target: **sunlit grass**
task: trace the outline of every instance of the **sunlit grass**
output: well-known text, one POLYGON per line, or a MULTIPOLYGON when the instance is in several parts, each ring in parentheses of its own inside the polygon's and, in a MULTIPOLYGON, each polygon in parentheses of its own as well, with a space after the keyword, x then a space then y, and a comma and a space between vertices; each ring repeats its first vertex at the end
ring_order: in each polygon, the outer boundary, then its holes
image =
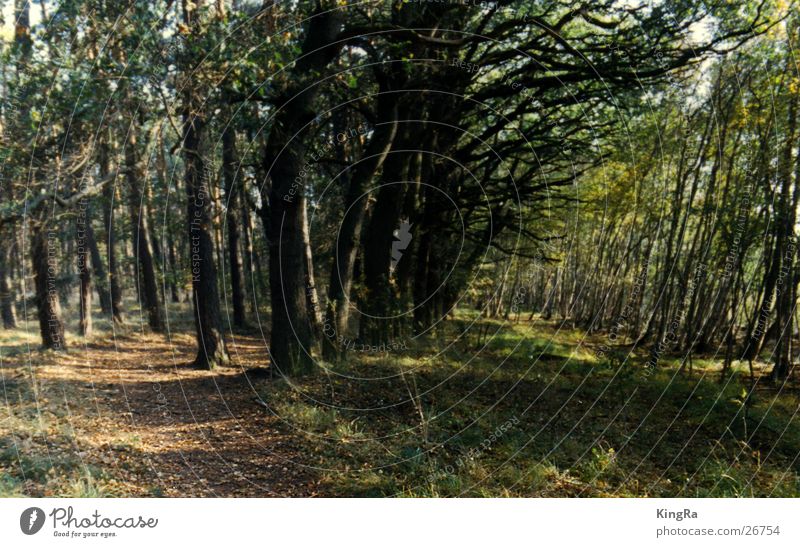
POLYGON ((436 345, 419 347, 414 359, 404 356, 353 355, 348 363, 335 366, 340 375, 396 377, 382 382, 352 382, 338 375, 309 379, 295 386, 307 396, 328 400, 326 394, 339 393, 337 411, 316 409, 292 390, 265 395, 282 401, 277 411, 305 437, 329 490, 340 495, 389 496, 799 496, 796 454, 800 453, 800 437, 795 426, 783 431, 798 402, 796 395, 785 393, 770 407, 775 393, 766 391, 748 395, 747 368, 735 363, 730 381, 719 383, 720 362, 696 357, 691 371, 677 372, 681 361, 668 356, 651 375, 641 374, 646 351, 623 358, 597 358, 592 347, 598 340, 585 340, 574 330, 555 333, 551 324, 488 322, 490 335, 477 334, 455 350, 439 356, 436 345), (390 410, 365 411, 381 402, 394 405, 390 410), (342 434, 340 430, 355 427, 355 435, 342 434), (500 425, 517 420, 498 435, 500 425))
MULTIPOLYGON (((695 357, 691 371, 678 372, 681 359, 665 354, 652 374, 642 375, 646 352, 612 351, 599 358, 594 348, 605 340, 602 336, 585 337, 574 329, 560 329, 555 321, 511 322, 481 319, 464 332, 467 316, 461 313, 437 336, 413 342, 406 353, 351 353, 348 362, 326 364, 318 375, 290 382, 275 378, 258 383, 259 395, 297 444, 306 464, 317 471, 324 494, 361 496, 797 496, 800 492, 797 455, 800 451, 800 433, 792 417, 798 406, 797 391, 786 390, 776 398, 777 390, 766 385, 750 392, 749 364, 735 362, 729 377, 720 383, 721 363, 707 357, 695 357)), ((77 447, 65 400, 73 398, 69 384, 35 381, 39 368, 63 362, 64 354, 38 350, 38 333, 21 330, 1 331, 5 409, 0 416, 0 495, 93 496, 125 495, 127 486, 116 481, 113 470, 87 464, 77 447)), ((119 436, 108 441, 113 450, 134 454, 142 449, 139 438, 119 436)), ((140 336, 132 326, 118 331, 117 336, 140 336)), ((99 329, 95 337, 109 339, 113 334, 99 329)), ((159 487, 148 487, 150 495, 164 495, 159 487)))

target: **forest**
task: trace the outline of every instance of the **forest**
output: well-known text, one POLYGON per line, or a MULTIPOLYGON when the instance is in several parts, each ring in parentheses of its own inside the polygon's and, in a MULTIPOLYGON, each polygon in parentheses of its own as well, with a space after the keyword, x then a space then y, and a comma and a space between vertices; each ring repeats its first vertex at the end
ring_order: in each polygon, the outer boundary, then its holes
POLYGON ((173 497, 356 496, 379 497, 795 497, 800 495, 800 344, 798 235, 800 194, 800 9, 791 0, 0 0, 0 105, 0 497, 173 497))

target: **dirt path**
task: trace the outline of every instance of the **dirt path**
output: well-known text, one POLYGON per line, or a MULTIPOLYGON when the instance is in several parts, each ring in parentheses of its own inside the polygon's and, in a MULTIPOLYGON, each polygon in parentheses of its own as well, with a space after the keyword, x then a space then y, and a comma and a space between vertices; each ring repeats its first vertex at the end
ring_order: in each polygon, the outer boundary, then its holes
POLYGON ((171 344, 164 336, 136 334, 71 348, 69 354, 54 358, 55 363, 35 368, 38 382, 50 396, 42 405, 58 403, 60 389, 78 456, 87 464, 109 470, 118 480, 121 495, 146 496, 310 496, 317 492, 317 480, 312 471, 295 462, 303 462, 299 447, 293 440, 290 430, 257 401, 255 389, 265 376, 265 351, 261 338, 236 336, 230 348, 236 365, 213 372, 193 370, 188 365, 194 352, 191 338, 184 335, 173 337, 171 344))

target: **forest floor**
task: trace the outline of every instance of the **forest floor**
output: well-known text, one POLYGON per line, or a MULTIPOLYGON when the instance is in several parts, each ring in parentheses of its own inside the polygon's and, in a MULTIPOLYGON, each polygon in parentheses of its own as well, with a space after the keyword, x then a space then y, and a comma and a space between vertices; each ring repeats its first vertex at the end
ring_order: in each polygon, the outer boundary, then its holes
MULTIPOLYGON (((263 348, 254 337, 235 337, 229 345, 238 365, 210 372, 195 370, 188 366, 194 355, 193 338, 174 334, 169 341, 164 335, 129 333, 95 338, 90 344, 74 345, 66 355, 25 349, 32 342, 22 337, 16 351, 5 344, 2 373, 5 407, 0 415, 0 495, 55 496, 312 496, 318 489, 312 476, 290 462, 303 459, 294 438, 275 426, 279 420, 256 403, 249 378, 240 367, 263 364, 263 348)), ((250 378, 259 376, 258 371, 251 371, 250 378)))
POLYGON ((403 354, 354 353, 347 364, 326 367, 321 374, 293 383, 269 376, 264 339, 260 333, 238 334, 229 339, 233 365, 210 372, 191 369, 195 341, 188 333, 168 336, 105 328, 87 342, 73 338, 69 353, 41 352, 34 332, 0 331, 2 402, 0 409, 0 496, 739 496, 800 496, 800 393, 795 382, 778 387, 765 382, 766 365, 756 366, 757 383, 752 392, 746 367, 737 363, 732 376, 719 383, 719 362, 695 357, 692 372, 679 370, 679 361, 664 358, 653 375, 642 374, 644 355, 598 359, 595 349, 602 340, 544 322, 473 321, 461 314, 437 340, 411 341, 403 354))

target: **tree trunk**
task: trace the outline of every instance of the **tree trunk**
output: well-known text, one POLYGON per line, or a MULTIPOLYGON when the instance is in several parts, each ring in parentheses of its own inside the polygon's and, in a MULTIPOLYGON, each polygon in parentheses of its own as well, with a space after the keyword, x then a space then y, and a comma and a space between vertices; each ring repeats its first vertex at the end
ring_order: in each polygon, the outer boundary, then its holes
POLYGON ((306 241, 307 227, 306 215, 305 180, 308 159, 302 135, 297 134, 314 117, 313 102, 319 92, 318 75, 338 53, 342 44, 335 44, 342 22, 341 10, 325 10, 317 4, 317 13, 311 18, 300 56, 292 72, 293 85, 285 94, 289 99, 279 108, 266 147, 264 167, 271 180, 269 187, 261 186, 262 204, 261 214, 270 251, 270 284, 272 315, 272 323, 270 348, 272 363, 282 375, 297 376, 311 372, 314 368, 313 349, 316 344, 314 333, 314 310, 310 308, 306 284, 313 273, 308 261, 306 241))
POLYGON ((135 127, 131 127, 129 137, 125 147, 125 158, 127 170, 126 176, 129 187, 129 207, 131 220, 137 227, 134 236, 137 268, 135 278, 139 293, 142 309, 147 311, 149 327, 157 333, 163 330, 162 312, 155 266, 152 238, 149 227, 149 211, 142 184, 146 184, 145 175, 138 165, 136 148, 137 142, 135 131, 135 127))
MULTIPOLYGON (((202 156, 202 145, 206 121, 203 106, 205 98, 196 85, 190 84, 185 86, 183 100, 183 143, 185 172, 185 188, 187 195, 187 217, 190 242, 193 304, 198 350, 193 366, 203 369, 210 369, 226 364, 230 361, 223 333, 220 311, 214 241, 214 227, 212 217, 211 177, 202 156)), ((201 33, 200 16, 198 10, 202 3, 198 1, 192 5, 184 3, 184 23, 197 35, 201 33)), ((190 82, 193 66, 187 65, 183 70, 190 82)))
POLYGON ((781 267, 776 284, 777 338, 778 342, 775 351, 775 364, 771 372, 772 380, 785 380, 788 376, 791 366, 791 348, 793 333, 793 319, 796 303, 795 260, 797 252, 794 234, 800 190, 800 179, 800 153, 798 156, 794 184, 792 180, 792 156, 795 143, 795 135, 797 124, 797 111, 798 101, 795 95, 790 104, 786 141, 779 169, 779 175, 782 179, 781 214, 781 224, 779 228, 783 231, 780 248, 781 267), (791 197, 789 193, 793 185, 793 191, 791 197))
POLYGON ((112 306, 111 297, 108 285, 108 275, 105 269, 105 264, 102 258, 94 231, 90 221, 86 225, 87 237, 87 242, 91 256, 91 266, 94 273, 93 279, 95 287, 100 303, 102 314, 107 315, 112 313, 112 306))
MULTIPOLYGON (((214 244, 214 227, 212 217, 213 197, 210 186, 211 182, 202 154, 202 143, 206 125, 203 94, 190 75, 196 67, 188 62, 183 70, 188 82, 183 91, 183 145, 184 179, 186 187, 187 211, 192 273, 192 296, 197 344, 197 355, 193 363, 194 367, 208 370, 231 362, 223 333, 219 305, 219 295, 214 244)), ((185 25, 192 30, 192 36, 201 34, 200 11, 202 1, 183 3, 183 16, 185 25)))
POLYGON ((244 277, 246 282, 250 284, 251 291, 250 308, 253 315, 257 315, 257 304, 259 295, 264 293, 262 289, 264 280, 260 268, 260 262, 257 262, 258 272, 257 276, 254 264, 253 226, 251 213, 247 199, 241 199, 241 210, 244 262, 244 267, 246 274, 244 277))
POLYGON ((319 340, 321 333, 321 313, 315 280, 313 254, 311 245, 310 228, 308 221, 307 207, 302 207, 300 211, 301 215, 301 225, 303 245, 306 297, 306 305, 309 311, 309 318, 313 335, 315 340, 319 340))
POLYGON ((65 332, 61 312, 56 284, 58 270, 57 249, 54 248, 58 243, 55 233, 46 231, 43 227, 32 227, 32 235, 31 248, 37 311, 43 348, 59 351, 66 350, 65 332))
POLYGON ((382 166, 388 154, 397 131, 397 105, 395 96, 384 94, 378 97, 378 123, 360 162, 354 167, 344 205, 345 214, 340 227, 331 267, 323 342, 323 354, 326 359, 334 361, 342 358, 345 346, 338 342, 338 337, 346 334, 349 315, 349 305, 354 266, 368 201, 365 193, 371 180, 382 166))
POLYGON ((3 325, 5 329, 12 329, 17 327, 16 318, 15 299, 10 274, 10 270, 8 266, 11 262, 11 258, 13 245, 8 245, 2 251, 0 258, 0 312, 2 316, 3 325))
MULTIPOLYGON (((388 341, 387 337, 391 330, 388 323, 392 321, 391 316, 398 310, 393 306, 394 296, 390 281, 393 260, 402 260, 402 254, 393 257, 394 233, 401 228, 402 195, 407 179, 409 155, 402 151, 392 151, 385 162, 381 185, 364 243, 364 267, 366 291, 360 305, 363 311, 360 324, 360 338, 367 344, 378 345, 388 341)), ((395 139, 396 147, 399 150, 406 148, 404 139, 395 139)))
MULTIPOLYGON (((287 183, 277 186, 287 193, 282 195, 275 189, 271 192, 270 201, 269 233, 274 234, 269 240, 269 273, 272 311, 271 356, 273 363, 282 375, 297 376, 311 372, 314 367, 312 352, 315 342, 311 315, 313 311, 309 309, 305 285, 307 264, 305 251, 303 211, 306 205, 304 196, 296 194, 292 200, 288 193, 287 183)), ((273 180, 292 181, 299 168, 291 159, 276 162, 271 175, 273 180)))
MULTIPOLYGON (((120 325, 125 323, 119 267, 117 259, 116 240, 114 229, 114 205, 116 190, 114 183, 109 183, 103 190, 103 220, 105 233, 108 262, 107 284, 108 294, 111 304, 111 317, 113 322, 120 325)), ((105 177, 109 172, 108 144, 102 142, 99 148, 99 168, 101 177, 105 177)))
POLYGON ((228 239, 228 250, 231 284, 231 295, 234 325, 240 328, 246 326, 245 293, 245 285, 243 261, 241 246, 241 184, 236 184, 236 178, 239 162, 236 147, 236 136, 235 131, 230 125, 223 134, 223 172, 227 202, 226 207, 226 219, 228 239))
POLYGON ((80 283, 79 298, 79 333, 86 338, 92 334, 92 273, 90 249, 92 245, 93 235, 91 235, 91 217, 88 204, 83 202, 79 206, 77 221, 77 264, 80 283))
POLYGON ((184 147, 185 179, 188 205, 187 216, 191 253, 192 293, 198 352, 193 364, 196 368, 210 369, 229 363, 229 357, 224 339, 220 314, 211 210, 211 195, 209 191, 209 181, 200 152, 201 135, 204 128, 204 121, 195 116, 190 106, 184 118, 184 147))
POLYGON ((174 303, 180 303, 180 297, 177 284, 178 267, 174 241, 171 237, 167 245, 168 245, 168 251, 170 271, 170 276, 169 285, 171 296, 171 301, 174 303))

